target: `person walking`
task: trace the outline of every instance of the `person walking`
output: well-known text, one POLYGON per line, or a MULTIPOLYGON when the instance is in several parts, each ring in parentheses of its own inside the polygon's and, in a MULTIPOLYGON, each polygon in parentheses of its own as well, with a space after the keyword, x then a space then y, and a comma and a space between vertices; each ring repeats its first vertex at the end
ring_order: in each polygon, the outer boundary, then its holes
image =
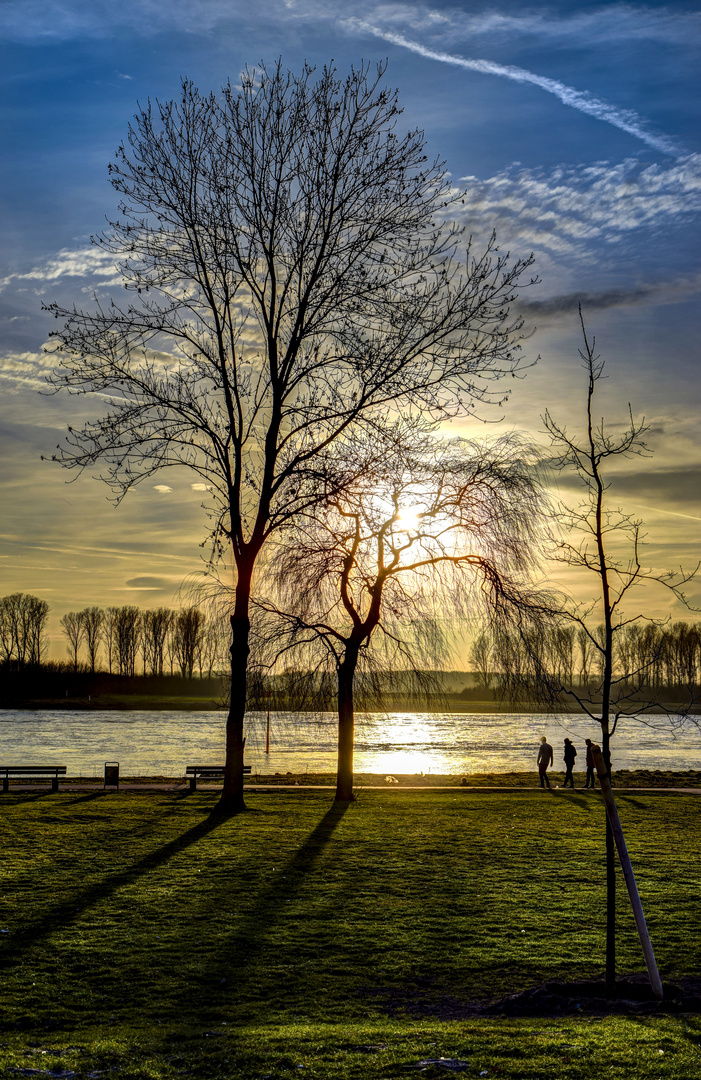
POLYGON ((577 753, 576 749, 569 738, 564 738, 564 760, 566 768, 563 788, 569 786, 574 789, 573 774, 573 769, 577 753))
POLYGON ((595 785, 595 765, 592 746, 593 746, 591 738, 585 739, 586 751, 586 775, 585 788, 590 788, 594 789, 595 785))
POLYGON ((541 736, 541 745, 538 752, 537 762, 539 771, 540 784, 541 788, 547 787, 550 788, 549 780, 547 776, 547 769, 552 764, 554 757, 553 747, 548 743, 546 736, 541 736))

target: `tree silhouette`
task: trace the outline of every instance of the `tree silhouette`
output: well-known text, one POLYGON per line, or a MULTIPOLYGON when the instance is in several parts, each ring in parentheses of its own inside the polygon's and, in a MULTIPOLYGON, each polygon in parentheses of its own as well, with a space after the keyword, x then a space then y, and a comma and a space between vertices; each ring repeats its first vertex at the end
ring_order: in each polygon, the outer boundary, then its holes
MULTIPOLYGON (((623 647, 632 627, 656 624, 648 615, 632 610, 634 589, 644 584, 661 586, 686 605, 683 588, 695 574, 664 573, 645 567, 642 561, 642 522, 609 503, 607 469, 610 463, 633 456, 646 457, 651 453, 644 439, 647 428, 644 420, 635 420, 630 404, 628 423, 624 428, 607 426, 603 418, 598 422, 594 413, 596 391, 604 373, 604 362, 596 353, 595 340, 589 338, 580 306, 579 313, 584 347, 579 351, 587 382, 584 436, 573 435, 547 411, 543 419, 555 453, 553 464, 558 471, 574 471, 584 490, 584 500, 577 506, 563 506, 560 515, 563 534, 556 556, 567 565, 593 575, 597 596, 588 604, 565 607, 560 614, 577 632, 582 656, 592 655, 598 663, 599 677, 594 684, 575 686, 571 671, 560 672, 553 687, 569 696, 600 726, 603 753, 607 768, 611 773, 611 739, 621 716, 640 718, 662 705, 656 695, 641 695, 651 657, 640 661, 623 647)), ((615 849, 610 825, 607 817, 606 836, 607 864, 607 925, 606 980, 609 990, 615 990, 615 849)))
POLYGON ((162 468, 186 465, 199 475, 208 490, 213 557, 228 552, 234 561, 230 700, 222 808, 243 808, 243 756, 251 598, 260 554, 270 537, 296 520, 316 499, 318 461, 333 443, 357 429, 367 434, 384 426, 387 410, 421 411, 433 421, 496 399, 490 381, 517 369, 520 322, 509 316, 509 305, 533 259, 511 259, 491 240, 480 254, 461 252, 462 232, 446 222, 462 195, 453 189, 440 161, 428 162, 421 131, 398 135, 398 95, 382 85, 385 67, 352 69, 344 80, 329 66, 316 79, 307 65, 298 77, 278 66, 245 71, 241 86, 204 97, 186 80, 179 99, 140 108, 109 172, 120 199, 120 216, 96 242, 116 257, 131 302, 97 304, 92 310, 49 308, 64 327, 56 333, 58 361, 52 385, 76 394, 98 393, 110 403, 104 416, 70 432, 54 457, 68 469, 98 469, 118 498, 162 468))
POLYGON ((293 650, 302 654, 302 666, 317 671, 327 662, 337 674, 338 758, 336 800, 353 799, 354 710, 356 677, 362 659, 368 664, 370 643, 380 634, 385 679, 391 671, 420 676, 423 668, 439 663, 458 625, 485 612, 496 622, 507 620, 512 612, 543 613, 545 598, 529 582, 538 555, 539 527, 544 519, 545 498, 536 479, 534 453, 514 434, 488 443, 439 440, 421 433, 416 436, 398 424, 382 440, 355 446, 330 465, 329 488, 343 493, 327 497, 301 518, 270 557, 269 574, 275 572, 279 602, 259 601, 260 607, 274 618, 266 633, 275 661, 293 650))

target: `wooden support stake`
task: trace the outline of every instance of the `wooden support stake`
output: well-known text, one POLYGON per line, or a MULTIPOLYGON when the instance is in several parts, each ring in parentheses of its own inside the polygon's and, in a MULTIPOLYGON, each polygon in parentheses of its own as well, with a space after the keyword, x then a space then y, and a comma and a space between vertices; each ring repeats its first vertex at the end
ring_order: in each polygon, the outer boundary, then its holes
POLYGON ((627 888, 644 956, 652 991, 657 998, 663 999, 663 989, 643 911, 630 858, 627 849, 611 786, 609 773, 600 747, 593 745, 592 750, 602 793, 627 888))

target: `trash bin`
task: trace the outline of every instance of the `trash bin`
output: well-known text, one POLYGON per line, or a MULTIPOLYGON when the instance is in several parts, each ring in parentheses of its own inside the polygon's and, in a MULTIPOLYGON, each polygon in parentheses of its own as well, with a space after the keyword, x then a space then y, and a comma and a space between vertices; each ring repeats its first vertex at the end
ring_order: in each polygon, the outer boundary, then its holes
POLYGON ((105 762, 104 769, 104 787, 110 786, 119 787, 119 762, 105 762))

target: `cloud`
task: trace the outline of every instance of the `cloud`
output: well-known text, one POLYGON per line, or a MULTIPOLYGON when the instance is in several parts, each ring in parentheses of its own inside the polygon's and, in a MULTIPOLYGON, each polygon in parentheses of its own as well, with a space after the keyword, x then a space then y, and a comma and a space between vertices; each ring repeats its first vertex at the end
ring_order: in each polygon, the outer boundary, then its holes
MULTIPOLYGON (((619 500, 623 499, 636 504, 642 509, 665 513, 672 513, 668 504, 678 507, 684 505, 694 508, 701 504, 701 464, 694 463, 681 467, 676 466, 642 470, 634 465, 628 470, 610 471, 606 478, 610 488, 608 500, 609 506, 615 506, 619 500)), ((563 472, 558 475, 558 486, 562 488, 583 491, 581 482, 574 473, 563 472)), ((694 514, 679 514, 674 515, 695 518, 694 514)))
POLYGON ((501 43, 532 38, 555 45, 599 48, 604 42, 641 41, 686 45, 701 39, 701 14, 694 11, 677 11, 665 6, 658 8, 622 3, 561 15, 554 6, 541 11, 527 8, 515 14, 488 9, 472 12, 453 7, 440 9, 424 3, 348 1, 341 8, 324 0, 271 0, 254 10, 239 0, 173 0, 166 6, 158 0, 125 0, 117 5, 108 0, 67 0, 47 5, 46 0, 5 0, 0 10, 0 25, 9 40, 61 41, 81 37, 108 37, 116 27, 124 27, 144 37, 152 37, 166 28, 182 32, 204 34, 245 17, 247 22, 272 23, 278 26, 290 23, 336 24, 349 17, 377 22, 390 29, 399 28, 444 42, 471 41, 480 37, 501 43))
POLYGON ((23 390, 38 392, 47 390, 46 377, 53 365, 50 357, 42 352, 23 352, 0 356, 0 391, 7 394, 16 394, 23 390))
POLYGON ((701 275, 691 278, 684 278, 656 283, 642 283, 630 288, 614 288, 598 292, 590 292, 585 290, 558 295, 542 300, 529 301, 519 300, 517 304, 519 313, 529 317, 538 317, 541 322, 557 318, 562 315, 569 317, 578 310, 580 303, 585 313, 599 310, 640 305, 656 305, 678 303, 701 291, 701 275))
MULTIPOLYGON (((687 45, 701 39, 701 14, 697 12, 679 12, 666 7, 658 9, 623 3, 562 15, 552 6, 543 11, 525 9, 515 14, 499 12, 491 8, 474 12, 451 8, 439 10, 424 3, 362 3, 344 5, 344 12, 353 11, 356 18, 375 19, 390 27, 400 26, 445 41, 471 41, 478 37, 487 37, 490 42, 514 40, 519 42, 528 37, 568 47, 572 45, 599 48, 605 42, 648 41, 687 45)), ((329 5, 320 3, 292 3, 287 5, 295 14, 322 18, 329 5)))
POLYGON ((191 490, 201 492, 208 491, 212 491, 212 485, 205 484, 200 482, 196 482, 191 484, 191 490))
POLYGON ((145 575, 132 578, 126 580, 125 584, 129 589, 147 591, 164 590, 166 589, 171 590, 173 587, 173 583, 165 578, 145 575))
POLYGON ((42 263, 25 272, 15 273, 0 279, 0 292, 9 285, 20 281, 39 281, 44 282, 55 281, 64 277, 82 277, 113 278, 116 270, 115 259, 109 252, 93 247, 86 247, 73 250, 64 249, 49 257, 42 263))
POLYGON ((605 161, 582 166, 559 166, 550 170, 513 167, 486 179, 468 175, 459 179, 465 190, 462 218, 471 231, 484 233, 496 227, 501 240, 509 244, 517 241, 532 248, 550 251, 556 256, 572 254, 587 258, 594 249, 600 259, 602 241, 609 246, 619 243, 623 237, 642 229, 659 232, 681 223, 687 224, 701 212, 701 154, 693 154, 670 165, 642 165, 635 158, 613 165, 605 161))
POLYGON ((107 545, 57 544, 34 543, 23 535, 8 533, 0 533, 0 540, 20 546, 23 550, 27 549, 45 551, 63 555, 74 555, 100 558, 104 556, 109 556, 111 560, 116 559, 127 561, 134 557, 153 560, 165 560, 184 564, 191 567, 193 560, 191 556, 177 555, 159 551, 125 548, 118 548, 107 545))
POLYGON ((558 98, 563 104, 611 125, 629 134, 662 153, 678 156, 681 152, 674 142, 666 136, 654 134, 647 130, 642 119, 634 111, 620 109, 594 96, 587 91, 580 91, 557 80, 511 65, 503 65, 487 59, 471 59, 425 46, 402 35, 361 20, 351 18, 341 21, 340 25, 352 31, 369 33, 383 40, 407 49, 425 58, 484 74, 497 76, 519 83, 531 84, 558 98))
POLYGON ((157 484, 159 485, 154 485, 154 489, 160 493, 165 494, 173 492, 173 488, 167 485, 163 484, 157 484))

